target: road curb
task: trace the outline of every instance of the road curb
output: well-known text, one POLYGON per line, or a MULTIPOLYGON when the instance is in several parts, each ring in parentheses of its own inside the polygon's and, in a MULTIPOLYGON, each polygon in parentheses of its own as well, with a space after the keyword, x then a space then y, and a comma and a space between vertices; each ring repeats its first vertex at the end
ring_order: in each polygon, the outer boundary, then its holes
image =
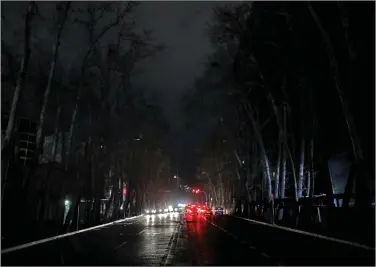
POLYGON ((84 229, 61 235, 51 237, 27 243, 1 250, 1 255, 12 252, 26 248, 40 244, 60 239, 70 236, 74 235, 88 231, 104 227, 112 225, 126 221, 138 218, 140 218, 145 215, 137 215, 139 216, 135 216, 131 217, 100 225, 84 229))

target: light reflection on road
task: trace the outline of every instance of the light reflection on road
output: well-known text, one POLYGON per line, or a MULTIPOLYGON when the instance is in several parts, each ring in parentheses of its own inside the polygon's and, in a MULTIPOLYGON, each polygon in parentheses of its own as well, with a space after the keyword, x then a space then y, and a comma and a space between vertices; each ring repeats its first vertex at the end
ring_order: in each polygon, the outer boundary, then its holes
POLYGON ((137 256, 136 258, 141 258, 143 262, 153 265, 160 265, 161 260, 166 253, 171 237, 174 233, 177 224, 177 218, 179 217, 179 213, 167 213, 165 214, 158 214, 146 215, 143 223, 145 224, 145 230, 139 235, 140 239, 136 244, 137 248, 136 250, 137 256))

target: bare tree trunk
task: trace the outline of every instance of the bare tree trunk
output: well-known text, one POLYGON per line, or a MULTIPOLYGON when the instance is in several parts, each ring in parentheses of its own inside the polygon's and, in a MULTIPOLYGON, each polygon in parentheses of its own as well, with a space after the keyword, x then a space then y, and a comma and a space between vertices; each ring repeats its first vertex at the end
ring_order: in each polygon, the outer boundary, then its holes
POLYGON ((301 142, 300 156, 299 173, 299 179, 298 181, 297 196, 299 200, 302 197, 303 185, 305 181, 304 180, 304 167, 305 161, 304 163, 305 157, 305 140, 303 136, 301 139, 301 142))
MULTIPOLYGON (((24 23, 25 26, 24 31, 24 38, 23 57, 21 62, 20 71, 16 82, 16 86, 14 90, 12 103, 5 134, 1 144, 2 154, 3 159, 2 162, 2 166, 5 166, 2 179, 2 194, 6 193, 5 192, 5 188, 7 184, 8 176, 8 170, 10 167, 10 162, 12 158, 13 148, 11 140, 12 140, 17 113, 20 97, 24 88, 31 51, 30 50, 31 28, 31 24, 35 9, 36 5, 35 1, 30 1, 26 11, 26 15, 24 23), (4 156, 3 152, 7 153, 4 156)), ((25 198, 27 194, 25 192, 24 196, 25 198)))
MULTIPOLYGON (((291 171, 293 176, 294 182, 294 195, 297 202, 297 190, 296 185, 297 181, 296 176, 294 160, 288 143, 288 130, 286 124, 287 117, 286 114, 286 106, 284 106, 284 121, 283 123, 274 98, 269 86, 267 86, 266 81, 259 67, 258 68, 258 63, 255 57, 253 56, 252 55, 253 62, 257 65, 258 71, 259 76, 263 82, 264 86, 264 87, 267 91, 267 98, 270 104, 275 115, 277 124, 280 131, 282 131, 285 142, 283 142, 284 146, 284 150, 286 151, 291 167, 291 171)), ((292 143, 294 146, 294 139, 292 143)), ((293 150, 294 152, 294 148, 293 146, 293 150)), ((282 86, 285 86, 285 82, 284 85, 282 86)))
MULTIPOLYGON (((70 6, 71 2, 69 0, 65 5, 64 11, 56 33, 55 42, 53 46, 53 54, 50 67, 48 79, 44 94, 43 103, 40 114, 39 123, 37 130, 36 141, 36 153, 33 153, 37 158, 42 144, 41 142, 44 123, 45 113, 48 105, 48 101, 51 89, 52 83, 55 73, 56 67, 56 63, 58 56, 60 41, 61 36, 70 6)), ((57 6, 62 4, 61 3, 57 3, 57 6)))
POLYGON ((76 119, 78 111, 78 107, 81 97, 81 95, 83 88, 84 71, 82 69, 81 74, 81 79, 80 84, 78 88, 76 97, 74 109, 72 115, 72 116, 69 133, 67 143, 66 155, 65 166, 65 170, 69 170, 68 169, 70 158, 71 149, 73 140, 74 129, 76 121, 76 119))
POLYGON ((104 217, 105 220, 108 221, 108 218, 113 216, 111 215, 113 214, 109 214, 109 213, 111 209, 112 204, 113 206, 114 196, 114 183, 112 180, 112 188, 108 203, 107 203, 105 212, 104 217))
POLYGON ((64 167, 65 166, 66 156, 66 133, 63 128, 61 134, 61 163, 64 167))
POLYGON ((310 197, 313 198, 315 189, 315 177, 314 160, 314 141, 312 138, 310 141, 310 171, 311 175, 310 188, 310 197))
POLYGON ((68 169, 69 161, 69 156, 70 156, 73 139, 74 131, 78 109, 79 104, 84 84, 86 69, 86 65, 95 47, 101 38, 111 29, 119 24, 128 13, 133 9, 134 3, 132 2, 128 2, 124 10, 118 13, 115 20, 111 22, 104 27, 102 29, 98 35, 91 41, 89 48, 86 53, 83 59, 80 70, 80 81, 76 96, 75 105, 72 115, 70 129, 68 138, 66 155, 67 155, 65 167, 66 171, 68 169))
POLYGON ((250 119, 253 129, 255 132, 255 136, 257 141, 260 148, 261 157, 262 157, 261 161, 264 168, 266 183, 267 181, 268 199, 270 202, 272 198, 272 187, 270 169, 269 161, 264 144, 261 133, 260 132, 250 104, 249 101, 246 101, 243 96, 242 102, 243 100, 243 105, 250 119))
POLYGON ((53 138, 53 143, 51 159, 48 163, 46 176, 44 180, 45 182, 41 202, 42 200, 39 218, 41 219, 40 225, 42 229, 46 213, 46 210, 48 210, 49 204, 49 195, 50 177, 52 169, 52 167, 55 161, 56 157, 57 144, 59 124, 60 118, 61 108, 59 98, 58 99, 58 104, 55 121, 55 128, 53 138))
POLYGON ((356 170, 361 173, 354 173, 357 177, 356 181, 357 193, 357 199, 360 205, 369 205, 372 203, 367 203, 369 198, 369 193, 366 184, 366 179, 365 174, 360 166, 363 164, 363 153, 360 140, 348 102, 345 92, 342 88, 340 80, 340 73, 338 63, 336 59, 334 51, 334 47, 331 41, 328 33, 323 26, 318 16, 314 10, 310 2, 307 2, 309 11, 310 11, 311 15, 319 29, 324 40, 326 44, 326 51, 330 61, 330 65, 336 87, 342 107, 342 111, 347 124, 350 139, 351 139, 355 161, 356 170))
POLYGON ((342 25, 344 30, 344 34, 347 42, 348 48, 348 53, 350 57, 351 60, 354 60, 356 57, 356 53, 354 48, 353 47, 353 43, 351 40, 349 25, 349 21, 348 14, 346 9, 345 4, 340 1, 337 1, 337 3, 341 20, 342 25))
POLYGON ((81 196, 79 196, 75 206, 74 205, 73 216, 72 222, 73 226, 73 229, 76 231, 80 230, 79 229, 79 223, 80 211, 79 207, 80 207, 81 200, 81 196))
POLYGON ((114 193, 113 212, 111 220, 113 221, 117 219, 118 219, 119 207, 120 199, 119 180, 117 179, 115 179, 115 182, 113 190, 114 193))
POLYGON ((281 158, 283 147, 283 141, 282 134, 280 131, 279 135, 278 146, 278 153, 276 174, 274 188, 274 197, 275 199, 279 198, 280 194, 279 195, 280 186, 279 188, 280 183, 280 180, 281 158))
MULTIPOLYGON (((283 145, 282 156, 282 174, 281 181, 280 196, 281 200, 284 200, 285 198, 286 178, 286 174, 287 170, 286 165, 286 148, 285 144, 283 145)), ((282 220, 284 211, 284 209, 280 209, 278 217, 278 220, 282 220)), ((286 109, 284 106, 284 128, 286 131, 286 109)), ((286 139, 284 139, 284 143, 288 140, 286 139)))
POLYGON ((306 189, 306 195, 309 196, 310 196, 311 180, 311 172, 310 167, 308 167, 307 174, 306 189))
POLYGON ((36 5, 34 1, 31 1, 28 6, 26 13, 25 21, 24 38, 24 46, 23 50, 24 54, 21 64, 20 71, 16 84, 14 91, 11 109, 10 112, 6 131, 4 139, 2 143, 2 150, 8 145, 10 141, 13 134, 14 125, 16 118, 16 114, 19 101, 24 85, 27 72, 28 65, 30 57, 30 45, 31 27, 31 23, 34 12, 35 6, 36 5))
POLYGON ((257 201, 257 196, 256 185, 258 173, 258 159, 259 161, 257 150, 257 144, 254 142, 252 142, 252 181, 252 201, 255 202, 257 201))
POLYGON ((223 192, 222 177, 219 167, 218 159, 219 158, 215 157, 216 165, 219 178, 218 180, 220 196, 220 205, 223 206, 223 198, 224 200, 223 192))

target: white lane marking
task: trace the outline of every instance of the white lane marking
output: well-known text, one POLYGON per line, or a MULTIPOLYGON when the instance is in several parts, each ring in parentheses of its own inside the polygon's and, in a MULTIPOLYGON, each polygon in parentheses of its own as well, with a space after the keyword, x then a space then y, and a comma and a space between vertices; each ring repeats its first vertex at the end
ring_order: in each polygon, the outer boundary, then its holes
POLYGON ((141 231, 136 235, 141 235, 142 233, 146 231, 147 230, 143 230, 141 231))
POLYGON ((114 248, 114 250, 116 250, 126 244, 128 241, 126 241, 122 243, 114 248))
POLYGON ((319 238, 330 241, 340 243, 347 245, 356 247, 368 250, 374 250, 376 249, 365 245, 353 242, 340 239, 322 235, 310 232, 308 232, 296 229, 289 228, 277 225, 273 225, 271 224, 253 220, 236 216, 232 215, 229 216, 233 217, 251 222, 257 224, 264 225, 269 227, 276 228, 283 230, 297 233, 314 237, 319 238))
POLYGON ((40 244, 55 240, 60 239, 77 234, 96 229, 105 227, 111 225, 112 225, 129 220, 137 218, 142 216, 144 215, 139 215, 137 216, 131 217, 119 220, 109 223, 100 225, 85 229, 80 230, 65 234, 52 237, 40 240, 39 240, 24 244, 13 247, 8 248, 1 251, 1 255, 7 253, 26 248, 40 244))

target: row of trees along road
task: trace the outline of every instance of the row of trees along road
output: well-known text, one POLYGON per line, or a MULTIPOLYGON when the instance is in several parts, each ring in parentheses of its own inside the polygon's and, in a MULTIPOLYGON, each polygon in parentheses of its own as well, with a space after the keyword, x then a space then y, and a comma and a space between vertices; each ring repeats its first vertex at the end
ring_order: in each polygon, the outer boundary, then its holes
POLYGON ((140 214, 145 192, 152 190, 151 183, 165 157, 161 149, 166 128, 159 109, 149 104, 150 100, 131 85, 131 78, 136 74, 138 62, 146 60, 162 50, 163 46, 157 42, 150 31, 141 29, 136 23, 137 2, 62 2, 52 3, 31 1, 23 4, 9 2, 2 4, 2 116, 7 123, 3 129, 2 144, 2 188, 3 242, 9 245, 73 230, 79 227, 90 226, 131 215, 140 214), (28 164, 24 165, 19 159, 20 135, 17 123, 21 117, 37 122, 33 141, 35 148, 28 164), (46 163, 39 160, 45 156, 46 150, 43 146, 45 137, 53 135, 52 151, 46 163), (104 212, 101 203, 106 194, 108 199, 104 212), (66 199, 71 205, 68 212, 64 205, 66 199), (86 200, 83 210, 79 205, 86 200), (127 194, 124 200, 123 191, 127 194))
MULTIPOLYGON (((257 218, 260 213, 258 207, 269 208, 273 216, 269 216, 269 222, 308 227, 318 218, 314 195, 325 193, 326 224, 328 231, 354 232, 347 227, 361 229, 365 227, 374 228, 371 210, 373 177, 372 158, 373 153, 368 144, 373 142, 368 125, 373 111, 366 109, 372 106, 373 75, 368 68, 372 69, 372 62, 368 62, 367 55, 372 54, 374 41, 366 38, 371 35, 372 15, 365 10, 372 7, 355 4, 336 3, 326 4, 306 2, 298 3, 255 2, 224 4, 214 10, 214 19, 208 28, 208 35, 215 51, 210 55, 205 74, 197 81, 195 94, 187 97, 187 110, 191 112, 194 105, 206 106, 218 120, 238 167, 245 208, 242 213, 240 208, 241 198, 238 198, 238 211, 244 216, 257 218), (353 162, 343 198, 342 208, 334 208, 331 180, 328 171, 328 158, 335 153, 347 151, 353 155, 353 162), (352 193, 356 193, 354 209, 348 209, 352 193), (262 182, 265 186, 264 193, 257 189, 262 182), (287 209, 281 209, 281 199, 287 209), (360 29, 364 29, 364 34, 360 34, 360 29)), ((360 233, 356 232, 351 238, 360 238, 360 233)))

